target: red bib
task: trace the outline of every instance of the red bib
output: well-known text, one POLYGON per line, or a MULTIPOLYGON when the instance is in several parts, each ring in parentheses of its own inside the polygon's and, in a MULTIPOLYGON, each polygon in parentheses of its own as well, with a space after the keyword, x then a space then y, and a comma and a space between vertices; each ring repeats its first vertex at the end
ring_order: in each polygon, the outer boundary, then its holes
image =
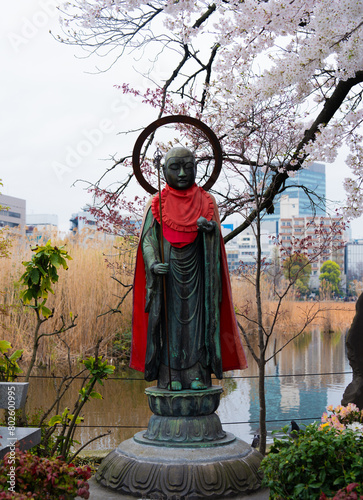
MULTIPOLYGON (((182 247, 194 241, 197 235, 197 221, 199 217, 203 216, 209 221, 212 219, 214 211, 213 201, 209 194, 200 187, 195 184, 187 190, 176 190, 167 185, 161 192, 161 201, 163 232, 164 236, 173 246, 182 247)), ((156 194, 152 201, 151 208, 154 217, 160 224, 159 194, 156 194)))

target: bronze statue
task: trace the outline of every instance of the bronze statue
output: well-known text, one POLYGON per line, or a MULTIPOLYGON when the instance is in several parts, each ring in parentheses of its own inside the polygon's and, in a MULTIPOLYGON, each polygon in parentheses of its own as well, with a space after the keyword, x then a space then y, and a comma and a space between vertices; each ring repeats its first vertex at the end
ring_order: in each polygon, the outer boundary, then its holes
POLYGON ((211 386, 211 372, 218 378, 222 378, 223 371, 246 368, 247 364, 239 336, 231 300, 229 277, 223 242, 221 238, 219 216, 214 198, 195 183, 196 173, 196 162, 193 153, 186 148, 175 147, 166 154, 163 169, 167 184, 161 193, 162 220, 160 214, 159 194, 154 196, 146 209, 135 276, 133 327, 133 341, 130 367, 144 371, 146 380, 158 380, 158 387, 166 389, 170 386, 169 379, 171 374, 171 390, 187 389, 200 390, 211 386), (165 263, 162 262, 160 246, 161 222, 162 226, 165 263), (162 289, 163 283, 162 276, 165 276, 166 290, 166 304, 164 303, 162 289), (167 328, 164 318, 168 318, 167 328))
MULTIPOLYGON (((153 195, 156 191, 143 176, 140 169, 140 151, 144 141, 157 127, 171 123, 184 123, 194 126, 205 134, 213 148, 215 163, 213 172, 202 188, 195 184, 196 166, 194 155, 186 148, 172 148, 165 157, 164 170, 167 186, 161 191, 159 174, 159 190, 146 207, 137 254, 134 285, 131 367, 144 372, 146 380, 158 379, 158 387, 147 387, 145 391, 152 414, 147 427, 122 443, 103 460, 95 477, 101 484, 126 495, 167 498, 209 498, 211 493, 219 498, 254 491, 261 483, 259 465, 262 458, 258 451, 224 430, 216 412, 224 388, 211 384, 211 373, 221 378, 224 371, 247 367, 239 335, 232 302, 227 262, 220 230, 219 216, 214 199, 207 191, 216 180, 222 163, 222 152, 217 137, 205 124, 189 116, 177 115, 163 117, 150 124, 140 135, 135 144, 133 155, 133 165, 135 176, 141 185, 153 195)), ((158 153, 154 158, 158 167, 160 157, 158 153)))

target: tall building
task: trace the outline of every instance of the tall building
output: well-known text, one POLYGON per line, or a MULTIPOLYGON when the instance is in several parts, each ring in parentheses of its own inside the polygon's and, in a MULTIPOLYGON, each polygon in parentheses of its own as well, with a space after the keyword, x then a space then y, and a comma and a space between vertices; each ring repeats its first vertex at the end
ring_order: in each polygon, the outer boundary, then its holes
POLYGON ((71 224, 70 231, 73 233, 80 233, 84 229, 91 229, 95 231, 97 230, 97 221, 94 215, 89 212, 89 207, 84 207, 83 210, 76 213, 72 213, 70 220, 71 224))
POLYGON ((347 281, 358 280, 363 280, 363 240, 359 240, 355 239, 347 243, 345 247, 344 266, 344 271, 347 276, 347 281))
POLYGON ((300 244, 300 240, 306 237, 310 237, 310 242, 304 250, 309 259, 312 259, 312 268, 310 284, 313 288, 319 288, 319 277, 321 265, 328 260, 332 260, 338 264, 343 273, 344 267, 344 256, 345 234, 339 234, 338 228, 341 224, 340 218, 322 217, 302 217, 292 216, 280 219, 280 236, 283 247, 291 247, 291 253, 301 251, 300 244), (332 234, 328 236, 332 228, 334 228, 332 234))
POLYGON ((4 227, 7 226, 11 228, 17 227, 20 229, 25 229, 26 211, 26 200, 6 195, 0 194, 0 227, 4 227))
POLYGON ((325 165, 320 163, 313 163, 310 167, 302 169, 297 172, 295 177, 289 177, 286 182, 287 188, 281 196, 274 201, 274 213, 264 217, 264 221, 279 221, 280 217, 303 216, 313 216, 311 215, 323 216, 326 214, 324 208, 324 203, 326 199, 326 180, 325 165), (318 204, 313 207, 307 193, 300 186, 304 186, 310 192, 312 201, 318 204), (293 211, 287 214, 286 210, 293 211))

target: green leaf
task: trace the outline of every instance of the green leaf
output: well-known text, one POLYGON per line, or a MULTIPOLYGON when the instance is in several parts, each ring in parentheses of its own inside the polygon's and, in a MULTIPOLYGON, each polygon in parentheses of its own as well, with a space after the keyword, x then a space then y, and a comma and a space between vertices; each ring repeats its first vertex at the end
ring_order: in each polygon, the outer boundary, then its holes
POLYGON ((101 394, 96 391, 91 391, 90 396, 92 398, 96 399, 100 399, 102 400, 103 398, 101 394))
POLYGON ((66 260, 64 258, 60 257, 59 260, 60 258, 60 263, 66 271, 68 268, 68 266, 66 260))
POLYGON ((322 485, 322 483, 320 482, 316 483, 309 483, 309 487, 316 489, 320 489, 322 485))
POLYGON ((0 340, 0 349, 1 353, 7 352, 12 346, 11 347, 11 343, 5 340, 0 340))
POLYGON ((305 484, 301 483, 299 485, 298 483, 294 489, 294 492, 296 496, 300 494, 305 488, 305 484))
POLYGON ((50 261, 53 266, 57 268, 59 268, 61 263, 60 260, 61 259, 58 254, 54 253, 52 253, 50 257, 50 261))
POLYGON ((39 270, 37 268, 33 268, 31 272, 30 273, 30 277, 33 284, 37 284, 39 283, 40 275, 39 270))
POLYGON ((44 306, 41 306, 40 309, 41 314, 45 317, 43 318, 48 318, 52 315, 52 311, 48 308, 44 306))
POLYGON ((10 361, 16 361, 20 358, 24 351, 24 349, 20 350, 17 350, 9 357, 10 361))
POLYGON ((56 424, 61 423, 62 423, 62 416, 60 415, 56 415, 52 417, 51 418, 48 423, 48 426, 51 427, 56 424))
POLYGON ((326 473, 325 469, 323 469, 320 471, 319 478, 322 484, 324 484, 326 477, 326 473))
POLYGON ((21 292, 20 296, 24 303, 25 304, 26 304, 30 303, 33 299, 33 298, 36 298, 36 296, 34 297, 33 292, 31 289, 28 289, 21 292))

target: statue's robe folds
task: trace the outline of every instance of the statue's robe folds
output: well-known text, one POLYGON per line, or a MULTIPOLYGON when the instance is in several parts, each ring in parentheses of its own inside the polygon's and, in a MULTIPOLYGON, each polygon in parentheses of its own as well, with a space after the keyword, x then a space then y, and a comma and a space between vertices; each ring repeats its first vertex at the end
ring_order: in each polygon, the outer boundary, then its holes
MULTIPOLYGON (((170 365, 172 370, 187 370, 198 363, 204 368, 212 371, 217 378, 222 378, 224 371, 247 368, 247 364, 239 334, 232 301, 227 261, 223 241, 221 236, 218 212, 214 199, 210 197, 213 203, 212 218, 216 223, 211 232, 199 232, 194 241, 178 248, 164 238, 164 254, 165 262, 169 263, 169 273, 165 276, 169 342, 170 348, 170 365)), ((161 364, 169 366, 169 357, 165 335, 165 307, 162 285, 163 277, 152 272, 154 264, 161 262, 160 247, 160 226, 149 206, 146 210, 137 256, 134 284, 132 343, 130 367, 143 372, 148 381, 157 379, 161 364)))

